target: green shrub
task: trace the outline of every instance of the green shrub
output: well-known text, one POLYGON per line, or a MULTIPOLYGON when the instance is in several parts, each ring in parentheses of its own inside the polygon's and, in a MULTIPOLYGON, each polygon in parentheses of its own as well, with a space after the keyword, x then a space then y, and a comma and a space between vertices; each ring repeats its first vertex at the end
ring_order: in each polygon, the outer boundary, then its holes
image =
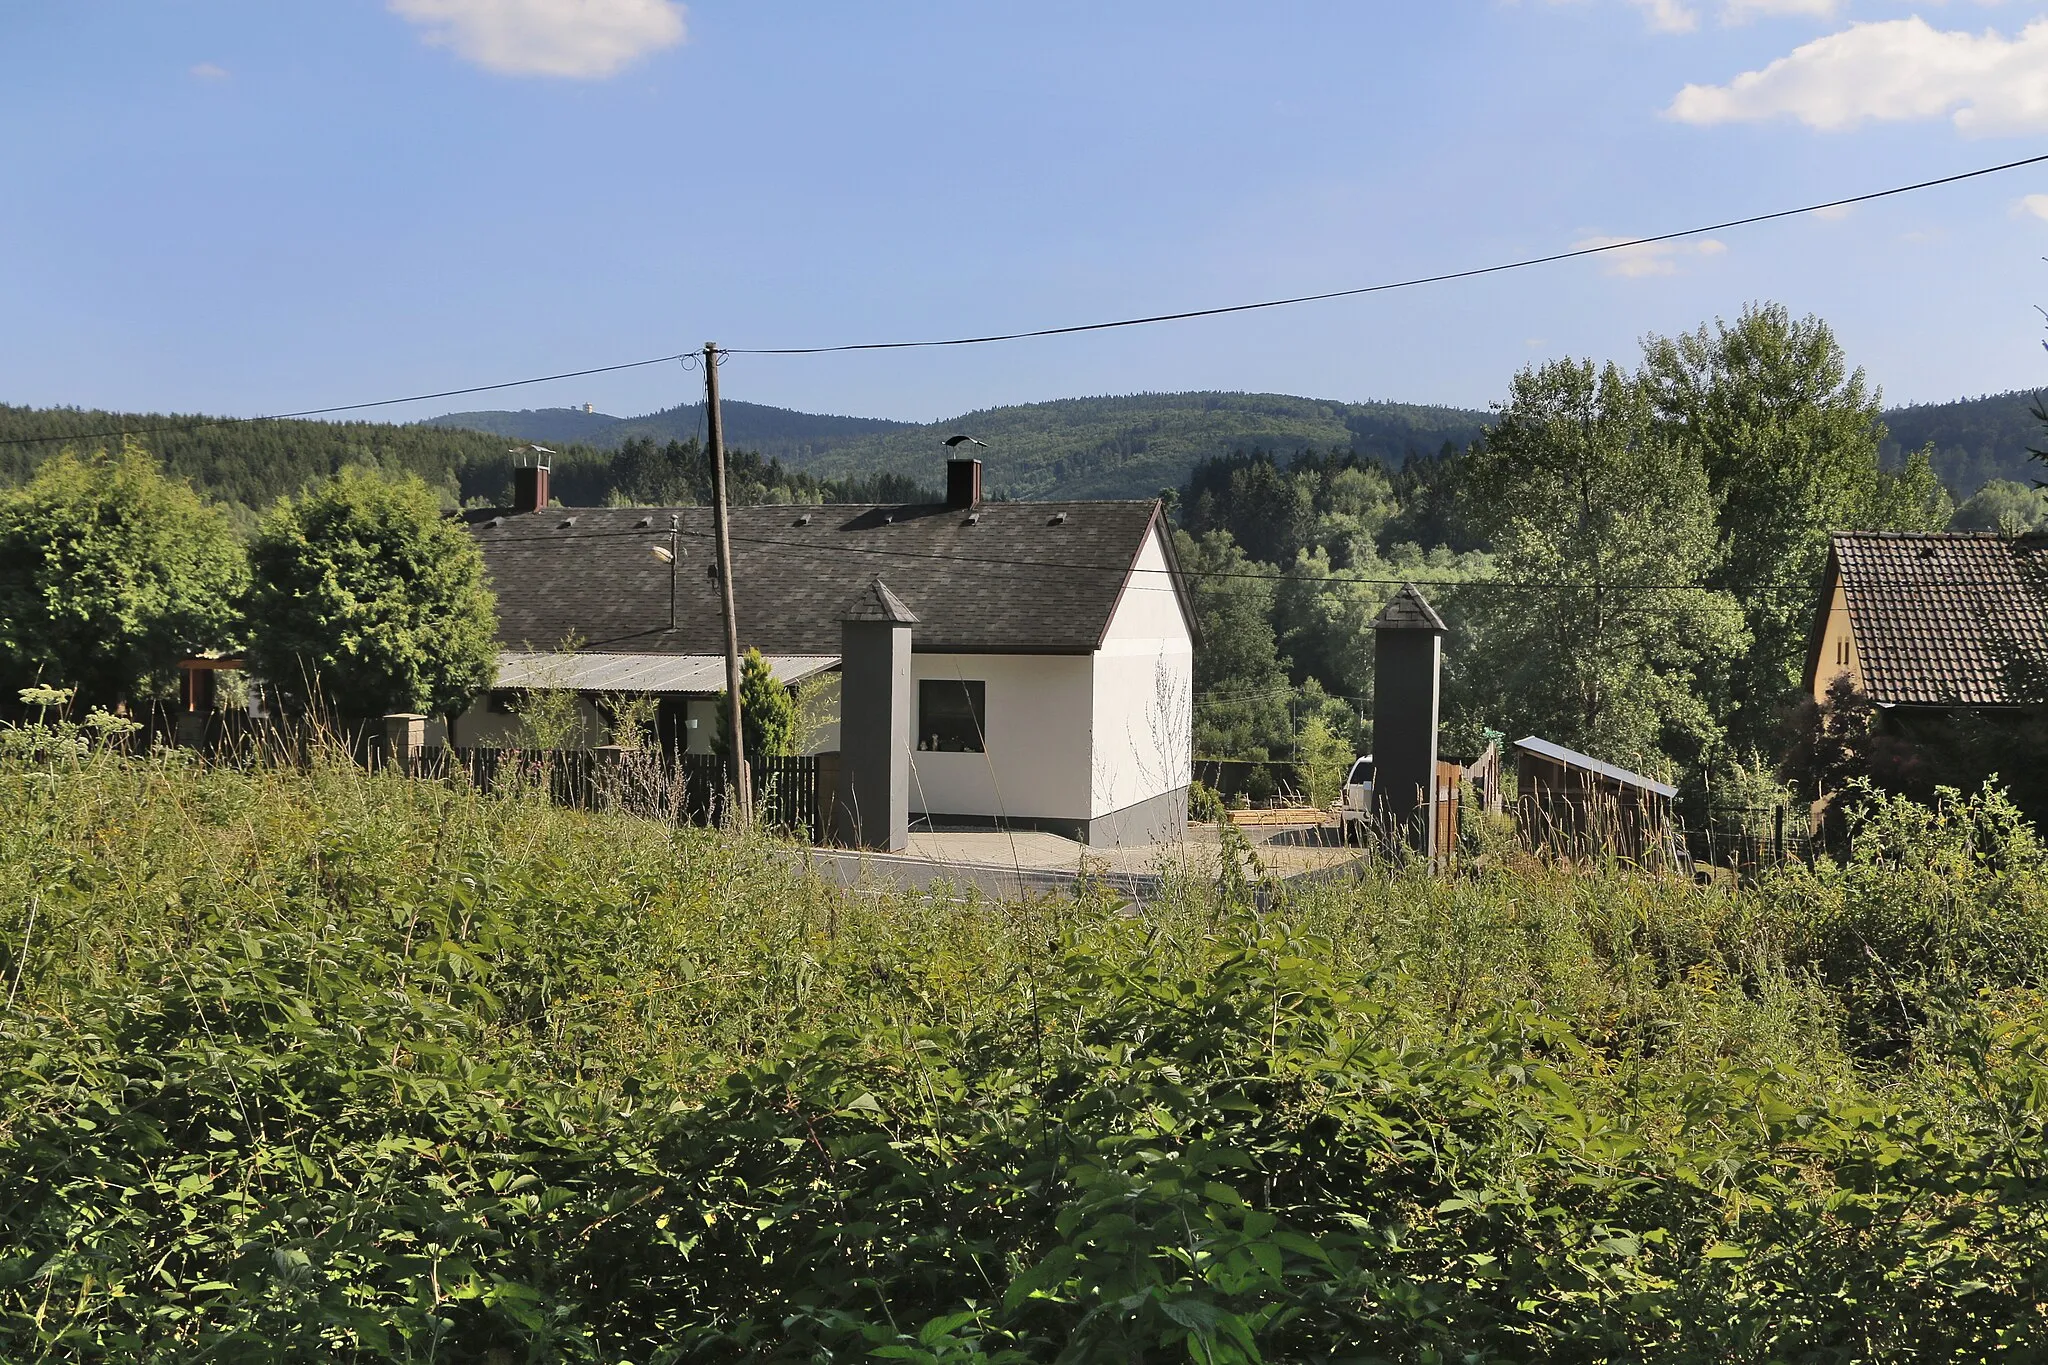
POLYGON ((1609 872, 1527 869, 1442 881, 1408 871, 1283 893, 1263 911, 1185 879, 1132 917, 1102 898, 962 905, 943 897, 850 895, 805 877, 777 847, 313 761, 304 771, 205 769, 89 748, 0 767, 0 1358, 99 1361, 957 1359, 1641 1361, 2031 1359, 2047 1351, 2048 1075, 2037 972, 2009 954, 2041 918, 2040 862, 1991 797, 1878 817, 1864 858, 1735 893, 1609 872), (1900 1057, 1858 1061, 1842 916, 1907 913, 1939 890, 1944 973, 1900 1057))

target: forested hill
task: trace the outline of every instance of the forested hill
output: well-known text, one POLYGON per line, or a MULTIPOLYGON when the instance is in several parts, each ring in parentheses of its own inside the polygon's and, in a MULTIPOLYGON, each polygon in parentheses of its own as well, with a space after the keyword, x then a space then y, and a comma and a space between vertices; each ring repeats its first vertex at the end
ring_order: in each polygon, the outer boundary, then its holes
POLYGON ((2029 482, 2048 473, 2027 452, 2043 442, 2042 423, 2032 414, 2037 398, 2031 391, 2017 391, 1945 403, 1892 408, 1883 414, 1890 434, 1882 452, 1888 463, 1901 462, 1906 454, 1932 443, 1935 449, 1932 465, 1943 481, 1961 500, 1992 480, 2029 482))
MULTIPOLYGON (((505 437, 493 433, 372 422, 234 421, 187 415, 117 413, 71 408, 45 409, 0 405, 0 484, 22 483, 42 460, 67 446, 86 448, 116 446, 131 438, 210 498, 259 512, 280 497, 352 465, 415 473, 456 499, 470 497, 501 498, 507 494, 510 464, 505 437)), ((609 456, 586 448, 566 447, 557 457, 557 467, 566 473, 591 464, 609 465, 609 456)))
MULTIPOLYGON (((1397 466, 1410 454, 1436 455, 1447 442, 1462 448, 1483 429, 1488 415, 1474 410, 1389 403, 1352 404, 1272 394, 1201 392, 1081 398, 985 409, 927 425, 822 416, 740 403, 725 403, 727 442, 731 448, 750 449, 822 478, 903 474, 929 485, 942 485, 943 437, 959 431, 984 441, 989 492, 1008 497, 1145 497, 1182 484, 1196 465, 1208 459, 1258 447, 1277 452, 1351 449, 1397 466)), ((692 405, 637 419, 613 419, 574 410, 466 413, 435 419, 533 440, 565 439, 560 432, 606 446, 637 436, 687 440, 701 432, 699 409, 692 405), (593 423, 617 423, 600 431, 593 423)))
MULTIPOLYGON (((703 404, 694 402, 632 419, 573 408, 455 413, 429 420, 428 425, 469 429, 546 443, 579 442, 601 449, 616 449, 629 439, 648 438, 659 444, 703 438, 703 404)), ((721 404, 725 441, 729 449, 747 450, 797 466, 824 450, 864 437, 915 428, 915 424, 881 419, 814 414, 729 399, 721 404)))

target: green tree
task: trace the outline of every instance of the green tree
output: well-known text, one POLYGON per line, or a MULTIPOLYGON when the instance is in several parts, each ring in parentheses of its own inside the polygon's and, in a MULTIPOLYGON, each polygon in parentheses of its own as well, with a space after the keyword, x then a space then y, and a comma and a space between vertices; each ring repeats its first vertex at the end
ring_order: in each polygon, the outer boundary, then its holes
MULTIPOLYGON (((749 648, 741 660, 742 740, 749 765, 765 757, 789 755, 798 722, 797 704, 786 688, 775 679, 770 665, 756 648, 749 648)), ((715 730, 712 741, 715 753, 729 754, 730 709, 729 693, 722 690, 717 697, 715 730)))
POLYGON ((1649 386, 1612 365, 1562 360, 1518 373, 1498 423, 1470 455, 1467 514, 1493 543, 1494 581, 1469 590, 1463 614, 1477 619, 1475 655, 1462 669, 1461 708, 1621 763, 1668 770, 1670 759, 1694 760, 1721 739, 1716 713, 1720 663, 1747 646, 1739 609, 1727 593, 1695 587, 1716 572, 1721 559, 1706 473, 1688 447, 1658 425, 1649 386))
POLYGON ((131 443, 117 453, 62 454, 44 463, 25 487, 0 497, 0 664, 9 676, 6 695, 38 679, 73 687, 81 704, 106 706, 164 695, 173 688, 178 660, 203 651, 235 648, 240 644, 236 605, 245 580, 245 562, 222 512, 206 504, 183 481, 166 478, 149 455, 131 443))
POLYGON ((1886 436, 1878 394, 1867 386, 1862 370, 1851 370, 1831 329, 1817 316, 1794 320, 1781 304, 1747 306, 1733 324, 1721 321, 1675 337, 1651 337, 1644 342, 1645 371, 1666 436, 1690 446, 1707 473, 1723 554, 1712 581, 1740 599, 1750 643, 1731 676, 1730 729, 1743 745, 1770 745, 1785 711, 1796 698, 1808 632, 1833 531, 1851 530, 1933 530, 1945 526, 1951 509, 1923 454, 1895 476, 1880 469, 1878 452, 1886 436))
POLYGON ((1286 751, 1293 740, 1287 702, 1292 689, 1276 648, 1273 619, 1277 571, 1250 558, 1226 531, 1211 531, 1198 539, 1177 531, 1176 553, 1187 575, 1203 642, 1195 657, 1195 745, 1198 756, 1264 760, 1286 751))
POLYGON ((316 699, 343 719, 364 719, 393 711, 458 714, 491 682, 495 666, 495 599, 486 584, 481 550, 459 524, 443 516, 435 492, 415 476, 387 479, 351 469, 277 506, 263 521, 251 550, 254 583, 248 600, 255 667, 268 682, 302 704, 316 699))
POLYGON ((1958 506, 1950 521, 1950 529, 1961 531, 1996 531, 2007 534, 2019 534, 2048 528, 2048 490, 2013 481, 1994 480, 1984 484, 1978 492, 1958 506))

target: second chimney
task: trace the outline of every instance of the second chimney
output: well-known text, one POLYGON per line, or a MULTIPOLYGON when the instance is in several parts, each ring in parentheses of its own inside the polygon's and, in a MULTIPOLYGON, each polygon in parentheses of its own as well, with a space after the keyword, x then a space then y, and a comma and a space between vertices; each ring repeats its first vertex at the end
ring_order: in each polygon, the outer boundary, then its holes
POLYGON ((977 458, 948 459, 947 466, 947 489, 946 504, 949 509, 966 510, 979 506, 982 500, 982 464, 977 458))
POLYGON ((549 502, 549 469, 545 463, 536 462, 517 466, 514 471, 514 487, 513 512, 525 514, 537 513, 546 508, 549 502))

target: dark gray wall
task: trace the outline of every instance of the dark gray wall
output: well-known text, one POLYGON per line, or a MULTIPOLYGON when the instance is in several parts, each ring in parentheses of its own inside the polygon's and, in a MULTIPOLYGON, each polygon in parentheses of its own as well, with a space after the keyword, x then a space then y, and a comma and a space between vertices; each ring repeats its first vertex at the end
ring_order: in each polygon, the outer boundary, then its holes
POLYGON ((839 839, 854 846, 898 852, 907 847, 909 822, 909 758, 911 739, 911 628, 906 624, 875 621, 844 621, 841 626, 840 787, 836 812, 839 839))
POLYGON ((1375 630, 1374 797, 1378 818, 1388 830, 1400 830, 1408 845, 1426 856, 1434 856, 1434 821, 1417 815, 1434 792, 1438 744, 1442 636, 1433 630, 1384 628, 1375 630))

